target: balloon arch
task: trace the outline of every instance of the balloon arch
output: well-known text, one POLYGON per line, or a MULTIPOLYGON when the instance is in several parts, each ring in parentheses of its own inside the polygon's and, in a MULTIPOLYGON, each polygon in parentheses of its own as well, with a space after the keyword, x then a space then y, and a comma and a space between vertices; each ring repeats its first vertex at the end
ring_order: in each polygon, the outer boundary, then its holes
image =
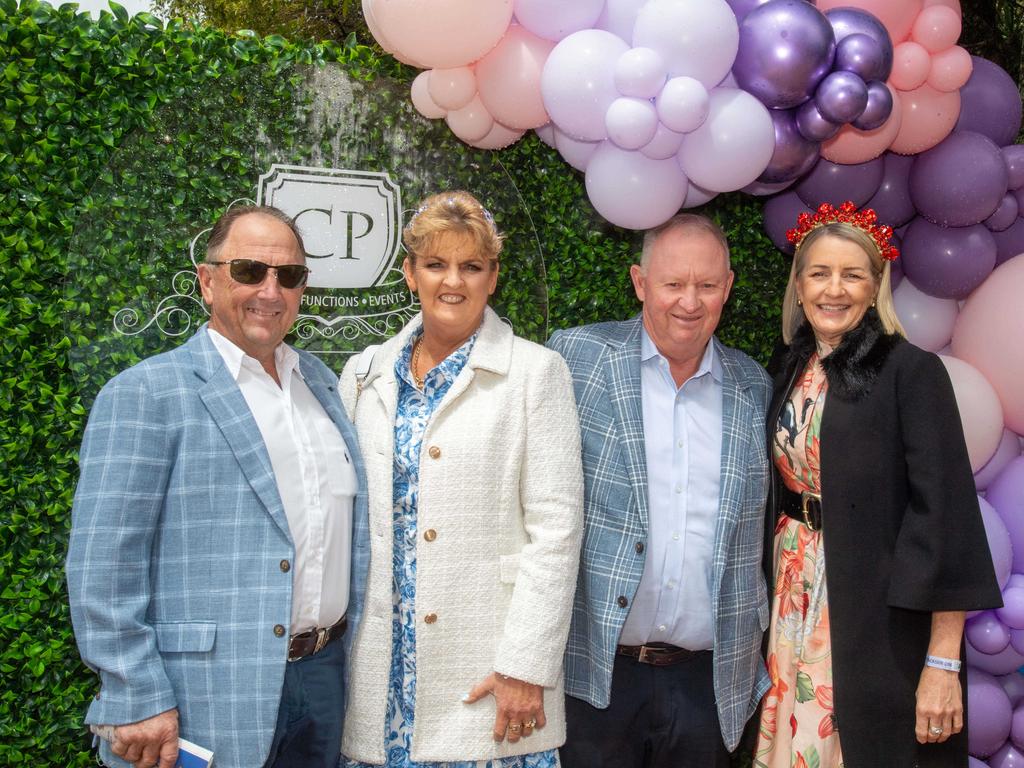
POLYGON ((731 190, 765 197, 765 230, 779 249, 792 252, 784 234, 800 214, 825 202, 867 204, 897 230, 901 254, 894 273, 896 310, 912 341, 942 356, 956 391, 989 540, 1005 606, 970 618, 967 625, 971 764, 1010 768, 1024 765, 1024 562, 1024 254, 1024 146, 1016 145, 1023 109, 1016 82, 1001 68, 960 48, 961 16, 958 0, 546 0, 361 0, 367 25, 381 46, 400 60, 423 70, 411 85, 411 101, 425 118, 444 119, 456 137, 475 147, 500 151, 532 129, 585 177, 588 196, 601 216, 624 228, 645 229, 731 190))

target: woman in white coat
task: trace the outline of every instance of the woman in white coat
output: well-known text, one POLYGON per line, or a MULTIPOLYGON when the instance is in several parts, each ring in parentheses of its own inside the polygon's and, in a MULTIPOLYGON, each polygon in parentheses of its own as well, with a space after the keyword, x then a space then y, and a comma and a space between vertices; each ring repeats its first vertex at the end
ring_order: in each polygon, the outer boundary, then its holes
POLYGON ((407 255, 403 268, 408 286, 419 298, 423 311, 396 336, 377 349, 364 373, 366 355, 352 359, 342 376, 341 390, 356 426, 366 463, 370 501, 371 557, 364 617, 354 637, 343 743, 349 766, 496 768, 555 768, 565 735, 562 666, 574 592, 582 527, 582 478, 578 422, 570 375, 560 356, 515 334, 487 305, 497 285, 502 239, 490 214, 467 192, 432 195, 421 205, 402 233, 407 255))

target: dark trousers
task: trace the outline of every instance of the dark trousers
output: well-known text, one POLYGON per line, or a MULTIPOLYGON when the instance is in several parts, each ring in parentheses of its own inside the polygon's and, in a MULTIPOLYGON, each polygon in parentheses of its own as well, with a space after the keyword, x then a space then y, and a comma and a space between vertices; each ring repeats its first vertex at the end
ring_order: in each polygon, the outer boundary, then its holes
POLYGON ((275 732, 265 768, 337 768, 339 759, 344 705, 343 665, 344 661, 344 639, 338 638, 317 653, 287 664, 275 732))
POLYGON ((676 665, 657 667, 623 656, 615 656, 610 707, 602 710, 574 697, 566 697, 567 741, 560 751, 562 768, 729 768, 729 755, 721 736, 713 685, 712 653, 708 651, 676 665))

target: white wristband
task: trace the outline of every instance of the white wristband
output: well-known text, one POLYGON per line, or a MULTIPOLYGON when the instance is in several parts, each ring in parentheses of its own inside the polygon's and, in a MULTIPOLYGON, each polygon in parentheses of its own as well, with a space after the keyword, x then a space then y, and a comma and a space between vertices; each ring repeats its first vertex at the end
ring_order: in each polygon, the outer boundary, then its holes
POLYGON ((959 672, 961 668, 961 661, 957 659, 952 659, 930 655, 926 656, 926 666, 954 672, 959 672))

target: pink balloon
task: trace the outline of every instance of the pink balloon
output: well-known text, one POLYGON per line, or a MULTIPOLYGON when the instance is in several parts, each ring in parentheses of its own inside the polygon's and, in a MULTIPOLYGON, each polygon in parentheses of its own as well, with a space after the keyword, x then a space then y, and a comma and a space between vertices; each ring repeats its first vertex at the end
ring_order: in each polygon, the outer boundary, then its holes
POLYGON ((446 121, 453 133, 464 142, 469 143, 482 140, 492 129, 494 122, 492 117, 483 105, 479 96, 475 96, 467 105, 458 110, 451 111, 447 114, 446 121))
POLYGON ((931 66, 931 57, 928 51, 918 43, 911 41, 907 41, 899 44, 894 50, 894 61, 890 81, 897 90, 907 91, 914 90, 925 83, 931 66))
MULTIPOLYGON (((1024 768, 1024 755, 1013 744, 1008 742, 991 756, 988 761, 989 768, 1024 768)), ((1013 732, 1013 720, 1011 720, 1011 736, 1013 732)), ((1022 715, 1021 722, 1024 727, 1024 715, 1022 715)))
POLYGON ((984 491, 989 485, 1011 461, 1021 455, 1021 446, 1017 435, 1010 430, 1006 429, 994 454, 984 466, 975 473, 975 482, 977 490, 984 491))
POLYGON ((1004 650, 1010 644, 1010 632, 991 611, 984 611, 979 615, 966 622, 965 635, 972 646, 980 652, 988 654, 996 654, 1004 650))
POLYGON ((890 147, 898 134, 902 124, 902 102, 898 94, 891 85, 886 84, 893 96, 893 107, 890 116, 882 126, 870 131, 861 131, 850 124, 844 125, 836 135, 821 144, 821 156, 834 163, 849 164, 857 164, 869 161, 879 156, 890 147))
POLYGON ((941 92, 948 92, 957 90, 964 86, 969 79, 973 69, 973 61, 969 53, 960 46, 955 46, 932 56, 931 63, 927 84, 941 92))
POLYGON ((590 28, 594 25, 601 13, 604 5, 604 0, 574 0, 570 2, 563 0, 515 0, 515 15, 520 24, 536 35, 552 41, 558 41, 575 32, 590 28))
MULTIPOLYGON (((979 505, 997 581, 1001 588, 1008 586, 1013 562, 1013 551, 1009 531, 994 507, 985 500, 979 496, 979 505)), ((981 650, 985 650, 980 646, 976 645, 981 650)))
POLYGON ((898 92, 902 105, 902 121, 900 129, 890 148, 894 152, 911 155, 920 153, 936 145, 949 135, 955 125, 960 113, 960 92, 943 93, 925 85, 913 91, 898 92))
POLYGON ((599 213, 610 222, 618 226, 639 230, 652 228, 664 222, 677 212, 685 199, 688 183, 674 159, 656 160, 635 151, 624 150, 607 141, 602 143, 590 159, 586 173, 586 187, 589 199, 599 213))
POLYGON ((819 0, 816 4, 819 10, 823 12, 838 7, 855 7, 871 14, 880 20, 887 30, 893 43, 897 44, 905 39, 909 34, 913 24, 923 6, 922 0, 854 0, 819 0))
POLYGON ((601 143, 575 139, 567 134, 555 125, 554 132, 555 147, 564 160, 577 170, 585 171, 590 159, 601 143))
POLYGON ((968 298, 961 311, 953 336, 953 350, 957 356, 973 365, 985 375, 997 392, 1003 408, 1006 426, 1017 433, 1024 433, 1024 320, 1024 256, 1016 256, 998 266, 992 273, 968 298))
POLYGON ((485 137, 477 141, 466 142, 472 146, 481 149, 495 150, 502 149, 514 143, 523 136, 526 130, 509 128, 495 121, 491 129, 485 137))
POLYGON ((553 42, 539 37, 518 25, 512 25, 499 43, 475 65, 477 85, 481 101, 496 120, 503 125, 515 129, 529 129, 538 127, 550 121, 541 96, 540 81, 544 65, 554 46, 553 42))
POLYGON ((979 371, 968 363, 954 357, 942 356, 941 359, 946 368, 953 386, 960 415, 972 470, 977 471, 992 457, 1001 438, 1003 429, 1003 415, 998 396, 990 383, 979 371))
POLYGON ((431 71, 427 70, 418 74, 411 85, 411 99, 414 106, 420 114, 429 119, 438 119, 446 116, 447 110, 437 105, 429 94, 428 83, 431 71))
POLYGON ((446 110, 458 110, 467 105, 473 98, 477 91, 476 80, 473 70, 469 67, 458 67, 447 69, 434 69, 430 71, 427 82, 429 95, 435 104, 446 110))
POLYGON ((961 33, 961 18, 959 13, 947 7, 937 5, 923 9, 914 22, 911 33, 911 39, 923 46, 927 51, 934 54, 945 50, 955 45, 961 33))
POLYGON ((926 8, 936 6, 941 6, 950 8, 956 12, 958 16, 962 16, 961 6, 959 0, 924 0, 923 7, 926 8))
POLYGON ((892 292, 897 315, 907 334, 907 338, 916 345, 929 351, 937 352, 945 346, 951 338, 959 309, 958 302, 953 299, 944 299, 933 297, 919 290, 909 280, 905 280, 892 292))
POLYGON ((508 27, 513 15, 513 0, 432 0, 428 3, 423 0, 373 0, 364 4, 371 7, 375 23, 395 52, 399 53, 428 67, 447 68, 462 66, 478 60, 499 42, 508 27))
POLYGON ((1024 676, 1019 671, 1015 671, 1003 676, 996 678, 1007 694, 1012 706, 1017 707, 1024 698, 1024 676))

